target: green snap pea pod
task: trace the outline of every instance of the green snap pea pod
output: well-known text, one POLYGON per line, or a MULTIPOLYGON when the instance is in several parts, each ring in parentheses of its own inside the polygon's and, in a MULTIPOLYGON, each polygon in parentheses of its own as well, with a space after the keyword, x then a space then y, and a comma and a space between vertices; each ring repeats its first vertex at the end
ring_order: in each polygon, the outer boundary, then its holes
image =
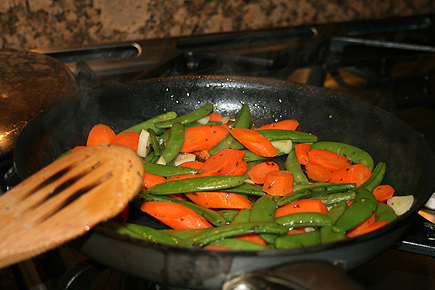
POLYGON ((316 245, 320 244, 320 233, 317 229, 316 231, 307 232, 303 233, 288 235, 281 236, 276 239, 275 244, 275 248, 280 249, 296 248, 305 247, 316 245))
POLYGON ((221 191, 242 194, 250 195, 261 196, 265 195, 265 193, 260 186, 259 186, 252 184, 246 183, 242 183, 244 184, 235 187, 221 190, 221 191))
POLYGON ((239 223, 226 225, 216 228, 212 228, 199 234, 185 239, 180 241, 179 245, 185 246, 196 247, 202 247, 207 245, 215 241, 220 240, 224 238, 232 237, 245 234, 256 233, 258 234, 265 233, 277 235, 284 235, 288 232, 288 227, 282 226, 277 224, 273 222, 249 222, 245 223, 239 223))
POLYGON ((152 128, 150 128, 147 130, 150 135, 151 145, 151 146, 153 150, 154 154, 160 156, 161 150, 159 142, 157 138, 157 136, 155 132, 152 128))
POLYGON ((315 182, 317 183, 300 184, 294 184, 293 191, 300 191, 298 190, 308 188, 315 187, 323 185, 330 185, 335 183, 327 182, 315 182))
POLYGON ((331 220, 329 216, 325 214, 316 212, 302 212, 300 213, 296 213, 283 216, 275 218, 275 223, 294 228, 299 227, 316 227, 331 226, 331 220))
POLYGON ((222 210, 217 210, 215 211, 222 215, 225 219, 227 223, 231 223, 234 219, 237 214, 238 214, 240 210, 238 209, 220 209, 222 210))
POLYGON ((165 177, 175 176, 179 175, 190 174, 195 174, 203 172, 201 171, 203 170, 186 167, 170 165, 155 164, 153 163, 144 162, 144 164, 145 172, 165 177))
POLYGON ((162 129, 170 128, 173 124, 178 123, 176 122, 183 124, 183 125, 193 123, 206 116, 213 111, 213 104, 209 103, 207 103, 202 106, 191 112, 181 116, 177 116, 177 117, 170 120, 163 121, 154 123, 156 127, 162 129))
POLYGON ((346 239, 346 233, 344 232, 333 232, 332 227, 341 215, 343 214, 347 207, 347 203, 345 201, 341 201, 332 205, 327 214, 330 217, 331 221, 331 225, 320 228, 320 237, 321 243, 328 243, 346 239))
POLYGON ((317 142, 317 136, 304 132, 290 130, 274 129, 266 129, 262 130, 257 130, 256 132, 260 133, 270 141, 286 140, 290 140, 295 143, 312 143, 317 142))
POLYGON ((345 232, 357 226, 366 220, 374 213, 376 209, 377 203, 376 199, 372 192, 364 188, 361 188, 357 190, 355 198, 351 205, 344 212, 333 226, 333 231, 338 232, 345 232))
POLYGON ((176 122, 172 126, 170 130, 170 135, 167 144, 164 148, 161 153, 161 157, 168 163, 175 159, 175 158, 179 153, 181 149, 184 142, 184 127, 185 126, 180 123, 176 122))
POLYGON ((307 187, 298 190, 289 195, 281 197, 277 202, 278 207, 279 206, 301 199, 310 198, 316 196, 323 195, 340 192, 356 189, 356 184, 352 183, 348 183, 336 184, 332 183, 326 185, 322 184, 318 186, 307 187))
POLYGON ((163 195, 157 196, 151 195, 147 194, 149 195, 145 195, 145 202, 150 201, 168 201, 180 204, 189 208, 193 210, 202 216, 208 221, 214 225, 217 226, 225 225, 227 222, 224 216, 222 216, 219 212, 200 206, 188 201, 186 201, 170 198, 172 197, 162 196, 163 195))
POLYGON ((163 132, 163 129, 162 129, 155 127, 155 123, 161 122, 173 119, 177 117, 177 116, 176 112, 171 111, 154 117, 147 120, 141 123, 135 125, 121 132, 122 133, 129 132, 133 132, 140 133, 142 129, 143 130, 153 129, 156 134, 159 134, 163 132))
POLYGON ((331 194, 316 196, 310 198, 315 199, 320 199, 327 206, 335 204, 342 201, 349 201, 354 199, 356 195, 356 191, 346 191, 348 192, 331 193, 331 194))
MULTIPOLYGON (((249 107, 247 104, 243 104, 240 110, 239 111, 234 123, 232 126, 234 128, 250 128, 251 122, 251 115, 249 107)), ((245 147, 230 134, 228 134, 224 140, 223 140, 213 148, 208 151, 212 155, 216 153, 216 152, 226 148, 230 148, 239 150, 244 148, 245 147)))
POLYGON ((292 172, 294 175, 294 182, 298 184, 302 183, 307 185, 308 181, 308 180, 300 165, 299 161, 297 160, 294 148, 288 154, 285 163, 285 169, 288 171, 292 172))
POLYGON ((376 221, 393 221, 397 218, 397 214, 395 212, 388 204, 383 203, 379 203, 377 204, 376 213, 376 221))
POLYGON ((251 210, 249 209, 241 209, 238 213, 234 218, 232 222, 231 222, 232 224, 236 223, 240 223, 249 222, 250 220, 250 214, 251 210))
POLYGON ((374 169, 371 176, 370 176, 366 182, 361 185, 360 184, 360 188, 364 188, 370 191, 372 191, 379 185, 380 185, 385 175, 386 169, 386 163, 384 162, 379 162, 374 169))
POLYGON ((66 156, 72 153, 72 149, 71 149, 67 151, 62 154, 55 159, 56 160, 61 159, 61 158, 66 156))
POLYGON ((203 191, 218 191, 222 189, 234 187, 241 184, 245 181, 246 177, 242 175, 243 176, 211 176, 199 177, 177 180, 170 181, 155 185, 148 190, 150 194, 160 195, 192 192, 203 191))
POLYGON ((222 125, 222 122, 218 121, 210 121, 208 122, 203 124, 196 122, 188 124, 185 125, 185 128, 188 128, 202 126, 218 126, 222 125))
MULTIPOLYGON (((264 221, 270 222, 274 221, 274 217, 276 209, 276 202, 274 197, 270 195, 264 195, 256 200, 251 208, 250 219, 251 222, 264 221)), ((273 244, 275 239, 276 239, 276 235, 270 234, 261 234, 260 237, 264 239, 268 244, 273 244)))
POLYGON ((350 159, 354 163, 358 164, 362 164, 368 167, 372 171, 374 167, 374 162, 371 156, 365 151, 359 148, 352 145, 347 144, 338 142, 322 141, 321 142, 317 142, 311 145, 311 149, 318 149, 331 151, 338 154, 350 159))
POLYGON ((210 244, 208 245, 214 245, 221 246, 234 250, 265 250, 270 249, 270 248, 264 245, 260 245, 260 244, 254 242, 236 238, 226 238, 210 244))
MULTIPOLYGON (((257 155, 248 150, 244 150, 245 152, 245 154, 243 158, 246 162, 262 161, 265 160, 270 159, 270 158, 257 155)), ((277 148, 278 153, 277 157, 285 155, 286 154, 282 151, 278 149, 277 148)))
POLYGON ((206 228, 197 228, 195 229, 183 229, 179 230, 169 229, 158 230, 173 236, 179 241, 195 235, 197 235, 210 229, 206 228))

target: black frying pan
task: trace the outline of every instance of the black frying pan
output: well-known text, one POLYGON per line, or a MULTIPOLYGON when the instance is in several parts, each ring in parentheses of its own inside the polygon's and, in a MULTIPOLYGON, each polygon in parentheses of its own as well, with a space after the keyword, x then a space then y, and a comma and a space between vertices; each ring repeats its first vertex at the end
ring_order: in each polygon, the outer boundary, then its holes
MULTIPOLYGON (((398 195, 414 194, 415 202, 410 211, 392 223, 377 231, 354 239, 312 247, 288 250, 217 252, 150 243, 122 236, 100 226, 72 243, 92 259, 131 275, 173 286, 198 289, 217 289, 225 285, 226 289, 232 289, 235 276, 242 275, 245 284, 253 276, 262 281, 277 279, 283 273, 295 272, 291 265, 306 266, 305 276, 312 281, 321 281, 320 289, 324 288, 326 282, 324 275, 330 276, 323 264, 334 265, 338 268, 352 269, 366 262, 381 253, 402 236, 434 189, 435 159, 431 149, 415 131, 396 117, 374 106, 329 90, 282 81, 235 77, 182 77, 177 78, 156 79, 124 85, 117 85, 97 89, 57 105, 37 117, 24 129, 17 142, 14 152, 15 167, 22 179, 39 169, 73 146, 85 143, 87 133, 94 124, 103 123, 113 126, 115 130, 121 130, 141 121, 170 110, 183 114, 189 112, 207 102, 215 103, 215 110, 226 115, 235 116, 243 103, 250 104, 253 123, 259 125, 281 119, 297 119, 300 123, 299 130, 315 134, 322 140, 339 141, 360 147, 368 151, 376 162, 383 161, 387 162, 387 172, 384 182, 394 186, 398 195), (314 270, 311 261, 321 266, 323 270, 314 270), (269 270, 279 266, 277 270, 269 270)), ((142 217, 138 222, 147 223, 142 217)), ((300 272, 297 279, 303 276, 300 272)))

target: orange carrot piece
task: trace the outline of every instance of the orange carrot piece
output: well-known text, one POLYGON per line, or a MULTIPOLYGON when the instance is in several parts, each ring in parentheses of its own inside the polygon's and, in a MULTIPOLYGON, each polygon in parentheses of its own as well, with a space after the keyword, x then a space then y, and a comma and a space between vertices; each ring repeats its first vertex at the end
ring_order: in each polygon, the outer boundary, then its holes
POLYGON ((270 195, 277 196, 284 196, 293 193, 294 178, 294 174, 289 171, 281 170, 275 170, 270 172, 266 176, 266 178, 262 188, 263 191, 270 195))
POLYGON ((268 245, 266 241, 259 236, 258 234, 253 233, 251 234, 246 234, 235 236, 235 238, 241 239, 249 241, 262 245, 266 246, 268 245))
POLYGON ((309 162, 308 154, 309 150, 310 152, 311 144, 305 143, 295 144, 294 148, 296 156, 297 159, 300 164, 305 165, 309 162))
POLYGON ((313 164, 309 163, 308 162, 305 166, 305 170, 308 178, 319 182, 326 182, 330 180, 332 176, 332 173, 326 168, 320 165, 313 164))
POLYGON ((338 154, 327 150, 315 149, 311 149, 308 153, 309 162, 313 164, 320 165, 330 170, 331 171, 337 170, 341 168, 346 167, 351 165, 351 163, 350 159, 338 154))
POLYGON ((147 189, 148 189, 156 185, 157 184, 163 183, 167 181, 168 180, 164 177, 157 175, 145 172, 144 174, 143 181, 143 186, 147 189))
POLYGON ((188 200, 182 195, 184 194, 169 194, 165 196, 178 200, 184 201, 188 200))
POLYGON ((350 230, 347 235, 351 238, 365 234, 376 230, 390 223, 390 221, 380 221, 374 223, 362 230, 358 232, 352 232, 351 234, 350 230))
POLYGON ((299 122, 295 120, 281 120, 283 121, 274 122, 276 123, 267 124, 256 129, 256 130, 273 129, 292 130, 297 130, 295 129, 299 126, 299 122))
POLYGON ((331 178, 328 182, 339 183, 355 183, 358 187, 365 182, 370 177, 372 173, 368 167, 362 164, 355 164, 337 170, 332 172, 331 178))
POLYGON ((266 161, 268 162, 263 162, 255 165, 249 170, 248 175, 251 181, 252 181, 257 184, 264 184, 265 180, 266 180, 266 176, 269 172, 280 169, 278 164, 272 161, 266 161))
POLYGON ((233 128, 230 132, 233 137, 239 141, 242 145, 253 153, 265 157, 273 157, 278 155, 278 152, 271 142, 261 134, 255 131, 249 129, 243 128, 233 128))
POLYGON ((225 251, 229 250, 227 251, 232 251, 232 249, 222 246, 216 245, 211 245, 204 247, 204 249, 211 250, 220 250, 225 251))
POLYGON ((78 151, 87 147, 88 146, 75 146, 72 150, 73 153, 78 151))
POLYGON ((210 117, 209 121, 213 122, 216 121, 218 122, 222 120, 222 115, 220 113, 212 112, 208 114, 209 119, 210 117))
POLYGON ((140 134, 135 132, 127 132, 125 133, 121 133, 115 136, 112 140, 110 144, 123 146, 132 148, 135 151, 137 151, 138 147, 139 140, 140 134))
POLYGON ((113 218, 113 219, 119 223, 124 223, 128 220, 129 210, 129 206, 127 205, 118 215, 113 218))
POLYGON ((275 212, 275 218, 295 213, 308 212, 317 212, 327 214, 328 210, 326 206, 321 200, 317 199, 302 199, 287 204, 277 208, 275 212))
POLYGON ((204 171, 200 174, 204 176, 220 175, 224 175, 228 174, 233 171, 234 171, 237 166, 243 159, 245 152, 241 150, 237 150, 229 148, 225 148, 217 152, 212 156, 204 162, 203 166, 200 169, 204 171))
POLYGON ((211 156, 209 152, 207 151, 209 150, 201 150, 199 151, 193 151, 192 153, 196 155, 197 157, 201 159, 206 160, 211 156))
POLYGON ((348 231, 347 236, 350 237, 355 237, 369 232, 366 230, 376 223, 376 215, 374 212, 369 218, 359 225, 348 231))
POLYGON ((248 170, 248 165, 246 161, 245 160, 241 160, 232 171, 228 172, 226 175, 241 175, 245 174, 248 170))
POLYGON ((196 126, 185 129, 185 137, 183 145, 180 151, 183 152, 191 152, 211 149, 224 139, 228 135, 228 131, 224 127, 218 126, 196 126))
POLYGON ((306 232, 305 228, 307 227, 301 227, 297 228, 294 228, 288 231, 287 234, 288 235, 295 234, 304 233, 306 232))
POLYGON ((187 207, 183 205, 176 203, 168 201, 151 201, 141 204, 141 210, 146 213, 160 221, 173 229, 183 229, 206 228, 211 228, 212 226, 208 221, 199 214, 187 207))
POLYGON ((192 193, 185 193, 186 197, 188 197, 192 202, 196 204, 207 208, 228 209, 250 209, 252 206, 252 202, 244 196, 235 193, 219 192, 196 192, 192 193))
POLYGON ((184 167, 188 167, 194 169, 199 169, 203 166, 203 162, 199 161, 187 161, 189 162, 185 162, 177 166, 184 167))
POLYGON ((182 174, 184 175, 180 175, 170 176, 166 178, 168 180, 166 181, 178 180, 192 178, 199 177, 203 175, 201 174, 182 174))
POLYGON ((110 144, 113 139, 116 135, 112 129, 106 125, 102 124, 96 124, 91 130, 88 134, 87 142, 86 146, 106 145, 110 144))
POLYGON ((394 188, 392 186, 385 184, 387 185, 380 185, 376 187, 373 191, 374 196, 375 196, 377 201, 380 202, 385 202, 393 196, 395 192, 394 188))

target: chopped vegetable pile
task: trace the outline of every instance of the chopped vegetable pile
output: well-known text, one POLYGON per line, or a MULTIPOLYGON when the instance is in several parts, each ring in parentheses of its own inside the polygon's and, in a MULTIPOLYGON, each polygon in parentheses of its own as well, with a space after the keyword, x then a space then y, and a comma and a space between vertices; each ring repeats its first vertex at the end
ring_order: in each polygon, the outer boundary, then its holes
POLYGON ((147 215, 166 225, 167 229, 156 229, 128 222, 128 207, 116 218, 103 224, 120 233, 155 242, 219 250, 254 250, 302 247, 352 238, 371 232, 384 226, 409 210, 413 202, 413 196, 394 196, 394 188, 387 184, 382 184, 387 165, 383 162, 375 164, 369 153, 352 145, 331 141, 318 141, 317 136, 297 130, 299 124, 297 120, 283 120, 252 129, 249 105, 242 105, 238 114, 234 120, 213 111, 213 105, 208 103, 187 114, 179 116, 174 112, 168 112, 145 121, 117 134, 109 127, 103 124, 95 125, 89 133, 86 146, 77 146, 70 151, 75 151, 85 147, 106 144, 114 144, 131 147, 143 159, 145 170, 142 190, 132 203, 147 215))

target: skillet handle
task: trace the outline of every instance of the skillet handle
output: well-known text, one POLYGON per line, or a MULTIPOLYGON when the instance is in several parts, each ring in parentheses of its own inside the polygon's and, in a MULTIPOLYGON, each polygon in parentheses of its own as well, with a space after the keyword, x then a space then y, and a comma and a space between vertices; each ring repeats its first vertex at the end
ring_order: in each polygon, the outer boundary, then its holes
POLYGON ((249 290, 270 289, 283 290, 287 289, 300 290, 323 290, 327 289, 342 290, 363 290, 364 288, 359 285, 347 276, 345 272, 331 265, 321 262, 307 262, 303 263, 290 264, 267 270, 261 270, 251 271, 232 278, 226 281, 221 289, 226 290, 237 290, 244 289, 249 290))

